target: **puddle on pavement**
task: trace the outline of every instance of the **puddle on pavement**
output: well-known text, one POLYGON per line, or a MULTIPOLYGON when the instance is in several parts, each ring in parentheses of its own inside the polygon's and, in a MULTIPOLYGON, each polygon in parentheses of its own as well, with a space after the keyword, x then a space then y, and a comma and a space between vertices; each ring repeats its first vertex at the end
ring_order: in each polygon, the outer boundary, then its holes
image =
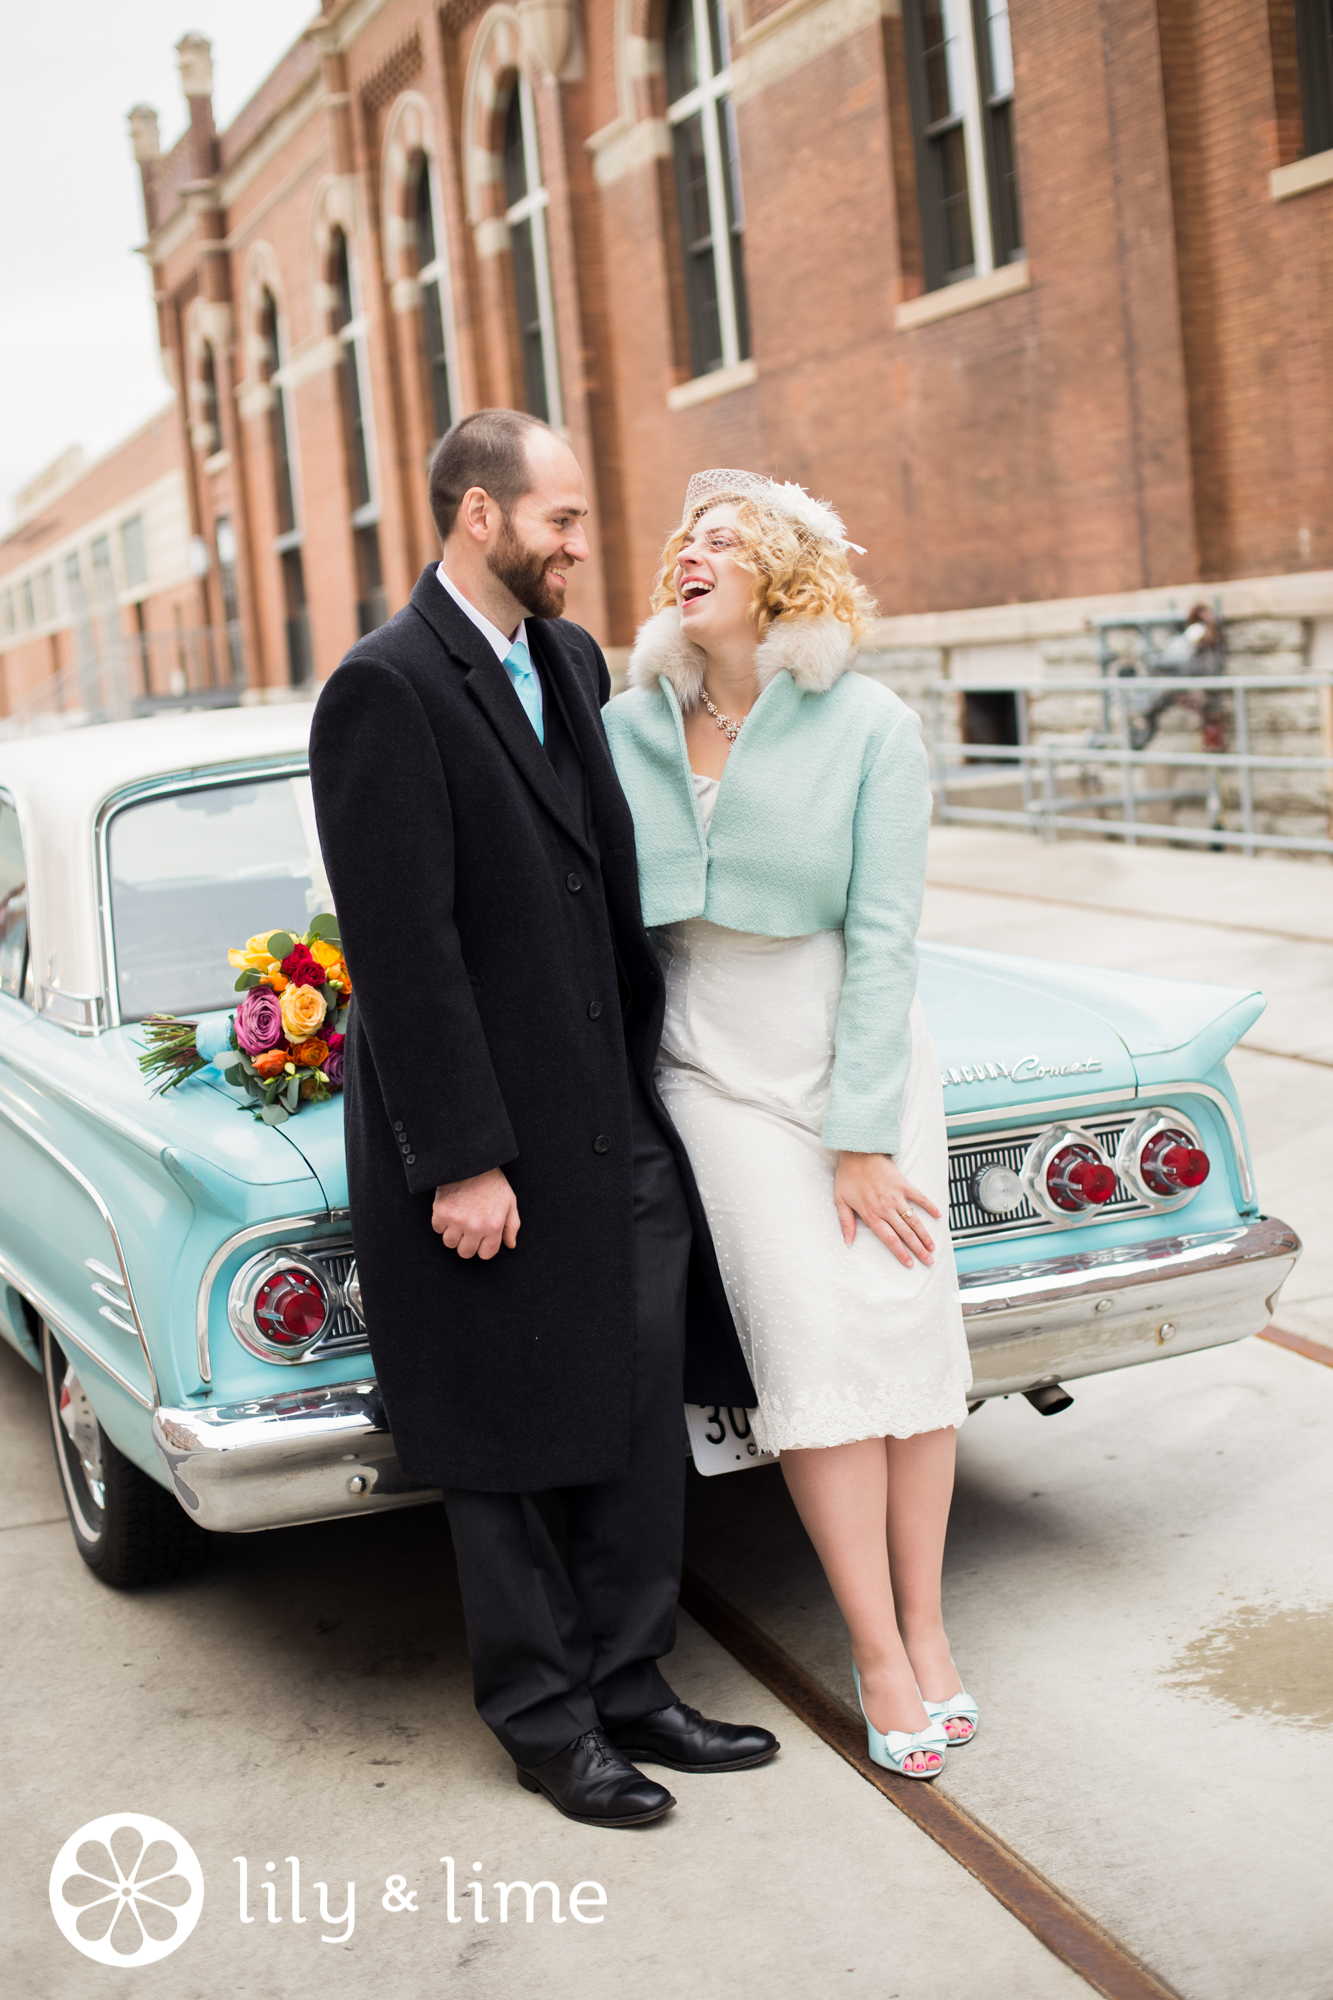
POLYGON ((1267 1608, 1241 1605, 1213 1629, 1201 1633, 1178 1652, 1165 1686, 1183 1693, 1205 1693, 1244 1714, 1291 1721, 1308 1728, 1333 1730, 1333 1604, 1320 1607, 1267 1608))

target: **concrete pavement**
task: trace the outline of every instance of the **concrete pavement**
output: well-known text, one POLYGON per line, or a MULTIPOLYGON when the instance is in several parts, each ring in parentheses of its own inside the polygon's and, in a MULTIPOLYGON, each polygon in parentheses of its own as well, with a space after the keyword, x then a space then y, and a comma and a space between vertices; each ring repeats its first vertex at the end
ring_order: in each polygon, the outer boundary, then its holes
POLYGON ((504 2000, 539 1991, 555 2000, 685 2000, 755 1992, 806 2000, 1076 2000, 1089 1990, 1002 1907, 684 1617, 670 1671, 682 1697, 712 1712, 758 1720, 781 1735, 780 1759, 757 1771, 704 1780, 669 1776, 679 1809, 658 1826, 620 1834, 576 1827, 518 1789, 512 1768, 474 1713, 446 1524, 439 1506, 350 1524, 218 1540, 212 1566, 192 1581, 125 1596, 98 1585, 75 1554, 61 1508, 36 1377, 9 1347, 0 1348, 0 1437, 7 1477, 0 1500, 0 1571, 4 1604, 0 1739, 16 1838, 3 1872, 5 2000, 99 2000, 112 1986, 169 2000, 233 2000, 238 1991, 272 2000, 411 2000, 445 1990, 504 2000), (195 1846, 207 1884, 200 1926, 179 1952, 156 1965, 117 1974, 82 1958, 56 1931, 46 1881, 61 1844, 91 1818, 123 1808, 164 1819, 195 1846), (519 1891, 502 1925, 495 1881, 555 1882, 564 1921, 553 1924, 546 1890, 529 1925, 519 1891), (601 1923, 570 1920, 568 1892, 589 1881, 606 1890, 601 1923), (320 1921, 319 1882, 335 1918, 345 1910, 347 1880, 355 1881, 354 1931, 320 1921), (443 1856, 453 1856, 460 1923, 449 1924, 443 1856), (302 1925, 291 1922, 289 1855, 300 1861, 302 1925), (247 1858, 250 1924, 240 1923, 238 1855, 247 1858), (462 1884, 483 1883, 482 1925, 462 1884), (416 1897, 416 1911, 383 1908, 396 1892, 416 1897), (278 1924, 268 1923, 264 1883, 273 1880, 278 1924))

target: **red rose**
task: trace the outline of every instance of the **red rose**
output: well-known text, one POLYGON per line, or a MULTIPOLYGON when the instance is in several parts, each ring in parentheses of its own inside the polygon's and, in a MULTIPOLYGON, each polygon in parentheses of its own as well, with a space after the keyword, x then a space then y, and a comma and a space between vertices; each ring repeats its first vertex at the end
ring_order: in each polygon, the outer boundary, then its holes
POLYGON ((282 971, 289 983, 322 988, 326 982, 326 972, 304 944, 298 943, 281 963, 282 971))
POLYGON ((329 1051, 336 1052, 343 1047, 345 1036, 337 1031, 331 1031, 325 1034, 323 1038, 329 1051))

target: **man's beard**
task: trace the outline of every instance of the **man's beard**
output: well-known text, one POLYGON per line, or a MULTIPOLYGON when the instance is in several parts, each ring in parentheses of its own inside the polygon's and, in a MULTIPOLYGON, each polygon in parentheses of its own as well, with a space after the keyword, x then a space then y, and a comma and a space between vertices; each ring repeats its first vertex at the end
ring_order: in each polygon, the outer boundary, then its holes
POLYGON ((559 558, 550 558, 525 547, 518 539, 509 520, 504 519, 498 544, 486 558, 489 569, 531 616, 547 619, 559 617, 563 611, 563 600, 547 579, 548 567, 564 567, 559 558))

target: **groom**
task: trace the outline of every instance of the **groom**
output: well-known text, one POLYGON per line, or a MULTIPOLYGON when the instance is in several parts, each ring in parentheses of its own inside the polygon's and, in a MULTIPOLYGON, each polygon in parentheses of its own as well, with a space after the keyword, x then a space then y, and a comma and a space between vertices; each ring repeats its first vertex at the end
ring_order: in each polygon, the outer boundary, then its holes
POLYGON ((350 650, 318 700, 310 762, 321 842, 355 991, 345 1057, 346 1136, 353 1234, 370 1343, 401 1463, 410 1476, 442 1487, 455 1547, 479 1711, 517 1765, 519 1782, 578 1821, 620 1827, 659 1818, 675 1801, 631 1760, 687 1771, 731 1771, 764 1762, 779 1746, 768 1731, 708 1720, 676 1700, 657 1663, 674 1645, 685 1471, 681 1401, 747 1405, 754 1400, 686 1155, 658 1100, 652 1077, 664 1006, 663 978, 641 922, 633 826, 601 729, 610 676, 596 642, 562 617, 570 564, 587 559, 585 486, 575 457, 541 422, 510 410, 479 410, 445 435, 430 469, 430 501, 444 556, 420 576, 407 608, 350 650))

